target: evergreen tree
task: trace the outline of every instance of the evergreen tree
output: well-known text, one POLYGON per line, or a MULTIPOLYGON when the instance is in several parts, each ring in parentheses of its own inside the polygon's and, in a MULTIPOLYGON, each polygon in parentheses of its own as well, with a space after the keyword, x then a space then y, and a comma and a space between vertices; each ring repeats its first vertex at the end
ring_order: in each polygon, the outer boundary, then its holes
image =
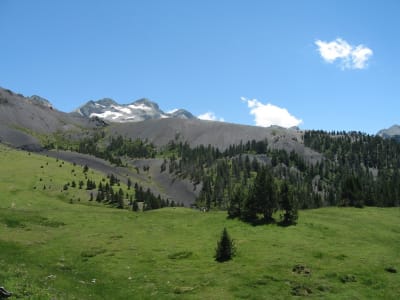
POLYGON ((134 211, 138 211, 139 208, 138 205, 137 201, 133 201, 132 204, 132 210, 134 211))
POLYGON ((117 199, 116 203, 117 201, 117 208, 121 208, 120 209, 124 208, 124 194, 122 189, 120 188, 118 192, 118 194, 116 194, 117 199))
POLYGON ((294 199, 293 194, 287 182, 285 181, 284 181, 281 188, 280 195, 280 204, 281 208, 284 212, 281 216, 281 220, 280 225, 285 226, 294 225, 297 223, 298 215, 298 209, 297 204, 294 199))
POLYGON ((254 187, 252 187, 249 191, 248 195, 245 199, 243 207, 241 210, 241 219, 247 222, 253 222, 257 221, 257 217, 258 209, 257 200, 254 191, 254 187))
POLYGON ((222 233, 219 242, 218 240, 215 256, 215 260, 219 262, 224 262, 232 259, 235 254, 236 249, 233 241, 230 237, 225 227, 222 233))
POLYGON ((270 223, 274 221, 273 217, 273 213, 277 210, 277 202, 275 189, 276 189, 274 181, 272 175, 268 173, 266 168, 262 167, 255 178, 254 183, 250 190, 245 202, 242 212, 242 219, 249 222, 258 222, 258 214, 263 214, 263 222, 270 223))
POLYGON ((274 222, 273 215, 273 214, 277 209, 278 203, 276 195, 276 186, 274 180, 274 179, 271 174, 270 174, 265 171, 266 172, 265 177, 264 190, 262 194, 264 198, 261 199, 261 213, 262 211, 264 217, 264 221, 268 223, 274 222))
POLYGON ((342 186, 342 195, 343 205, 347 205, 359 207, 363 207, 363 203, 361 193, 361 185, 359 179, 354 176, 348 176, 344 181, 344 182, 342 186))
POLYGON ((228 214, 229 218, 236 218, 241 216, 242 214, 242 208, 245 197, 245 194, 243 189, 241 185, 238 185, 235 189, 232 198, 229 203, 228 210, 228 214))

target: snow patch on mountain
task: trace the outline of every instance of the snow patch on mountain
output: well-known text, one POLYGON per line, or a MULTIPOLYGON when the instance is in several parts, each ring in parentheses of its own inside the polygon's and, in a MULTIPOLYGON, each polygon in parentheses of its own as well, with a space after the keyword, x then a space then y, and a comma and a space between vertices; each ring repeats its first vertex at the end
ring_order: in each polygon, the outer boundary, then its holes
POLYGON ((107 98, 96 101, 90 101, 76 110, 76 112, 83 116, 91 118, 96 117, 112 122, 138 122, 150 119, 162 119, 169 118, 190 119, 194 119, 196 118, 189 112, 183 109, 177 109, 166 113, 159 108, 158 104, 147 99, 141 99, 129 104, 118 104, 112 99, 107 98))

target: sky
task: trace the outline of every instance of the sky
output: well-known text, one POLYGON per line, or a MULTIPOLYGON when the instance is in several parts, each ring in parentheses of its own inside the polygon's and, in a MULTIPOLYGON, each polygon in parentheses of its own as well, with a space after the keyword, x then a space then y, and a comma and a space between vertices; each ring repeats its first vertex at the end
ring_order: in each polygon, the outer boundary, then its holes
POLYGON ((394 0, 324 0, 191 0, 158 0, 104 1, 0 0, 0 86, 28 96, 39 95, 49 100, 59 110, 70 112, 88 101, 109 97, 124 105, 144 97, 156 102, 165 111, 183 108, 204 119, 260 126, 279 125, 285 127, 297 126, 302 129, 353 130, 374 134, 379 130, 400 123, 400 41, 400 1, 394 0))

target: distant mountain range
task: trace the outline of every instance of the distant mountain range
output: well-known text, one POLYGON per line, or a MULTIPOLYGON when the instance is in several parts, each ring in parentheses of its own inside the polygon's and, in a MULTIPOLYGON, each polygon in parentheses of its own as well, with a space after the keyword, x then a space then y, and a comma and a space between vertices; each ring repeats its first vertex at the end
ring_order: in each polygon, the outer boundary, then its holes
MULTIPOLYGON (((146 139, 157 145, 163 145, 179 136, 180 140, 186 141, 193 145, 211 145, 223 149, 230 145, 255 139, 259 140, 268 139, 271 147, 284 149, 289 151, 294 150, 306 157, 314 157, 315 153, 307 151, 302 142, 302 131, 297 128, 289 129, 272 126, 267 128, 252 126, 200 120, 188 111, 183 109, 165 112, 159 108, 158 104, 147 99, 140 99, 129 104, 119 104, 114 100, 107 98, 96 101, 89 101, 71 113, 60 112, 47 100, 39 96, 26 97, 9 90, 0 88, 0 141, 19 147, 40 147, 45 136, 55 134, 62 135, 70 139, 78 140, 84 136, 89 129, 108 126, 111 134, 122 134, 129 137, 146 139)), ((377 135, 387 138, 394 138, 400 142, 400 125, 395 125, 390 128, 379 131, 377 135)))
POLYGON ((61 112, 54 108, 49 101, 38 96, 28 97, 0 88, 0 142, 6 143, 16 147, 34 150, 39 148, 53 138, 79 141, 96 128, 108 127, 107 134, 113 136, 120 135, 134 139, 139 138, 153 143, 158 146, 162 146, 173 140, 187 141, 191 146, 202 145, 210 145, 224 150, 231 145, 254 140, 268 140, 272 148, 294 151, 302 155, 308 160, 319 159, 320 155, 306 148, 302 142, 302 132, 297 129, 289 129, 273 126, 267 128, 229 123, 200 120, 187 111, 182 109, 167 113, 161 110, 157 104, 147 99, 141 99, 129 104, 121 105, 111 99, 104 99, 97 101, 90 101, 71 113, 61 112))
POLYGON ((130 104, 119 104, 112 99, 108 98, 106 98, 96 101, 90 101, 80 107, 75 111, 81 115, 90 118, 97 117, 107 121, 120 123, 131 122, 138 122, 151 119, 164 119, 168 118, 187 119, 196 119, 196 117, 186 110, 182 109, 178 109, 171 112, 164 112, 159 108, 158 104, 147 99, 140 99, 130 104))

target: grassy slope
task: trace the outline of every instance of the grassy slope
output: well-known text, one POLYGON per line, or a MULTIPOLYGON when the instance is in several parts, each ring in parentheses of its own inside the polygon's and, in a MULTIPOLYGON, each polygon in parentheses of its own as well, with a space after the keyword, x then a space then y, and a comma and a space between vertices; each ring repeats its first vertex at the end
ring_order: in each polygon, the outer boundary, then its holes
MULTIPOLYGON (((293 286, 305 286, 312 290, 310 298, 333 299, 397 299, 400 292, 399 274, 387 273, 384 268, 390 266, 400 269, 400 209, 367 208, 363 209, 335 208, 301 211, 299 224, 294 227, 261 226, 253 227, 234 220, 227 220, 224 212, 202 213, 186 209, 165 209, 143 213, 136 213, 108 208, 88 203, 86 191, 74 190, 79 195, 60 193, 62 185, 71 180, 71 169, 75 168, 76 178, 82 176, 81 168, 65 163, 61 169, 55 159, 0 148, 0 283, 20 298, 45 299, 231 299, 290 299, 293 286), (216 243, 224 225, 235 240, 238 251, 234 261, 221 264, 214 262, 213 256, 216 243), (292 266, 302 264, 311 269, 311 276, 292 273, 292 266), (355 282, 341 283, 347 274, 355 277, 355 282), (46 190, 40 188, 45 183, 46 190)), ((90 177, 100 179, 102 175, 90 172, 90 177)))

